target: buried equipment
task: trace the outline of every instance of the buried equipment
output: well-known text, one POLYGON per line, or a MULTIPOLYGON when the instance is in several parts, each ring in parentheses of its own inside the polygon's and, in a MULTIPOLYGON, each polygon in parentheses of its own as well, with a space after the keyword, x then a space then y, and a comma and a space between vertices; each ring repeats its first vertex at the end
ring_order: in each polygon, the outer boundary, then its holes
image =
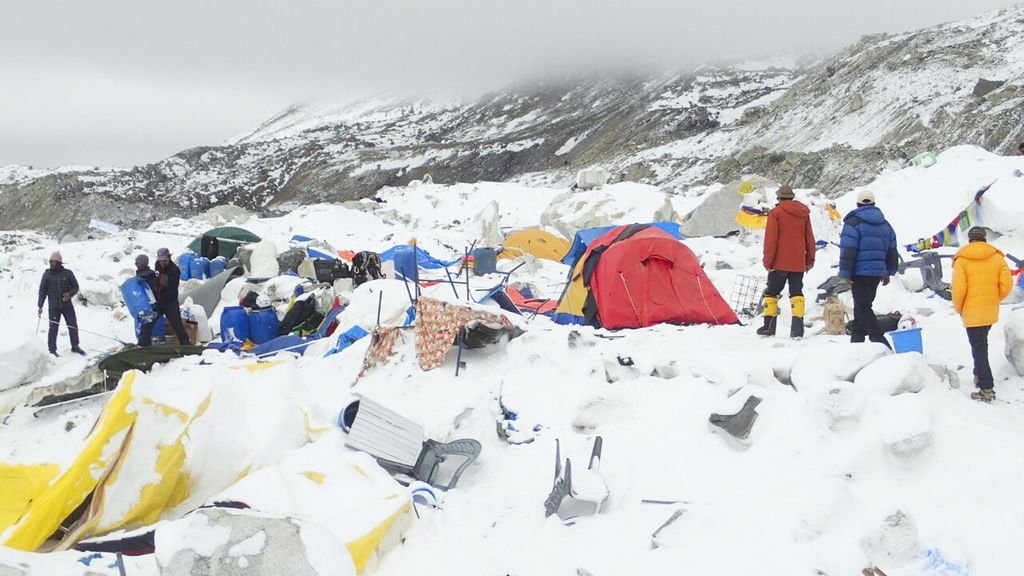
POLYGON ((574 488, 573 483, 571 461, 566 457, 564 469, 562 467, 560 451, 560 441, 556 439, 556 452, 555 475, 552 489, 545 501, 545 516, 556 514, 564 521, 570 520, 577 517, 598 514, 609 495, 609 490, 600 475, 599 470, 604 438, 596 436, 587 468, 583 475, 587 477, 584 490, 580 488, 579 483, 574 488))
POLYGON ((473 439, 461 439, 448 443, 425 440, 422 426, 365 397, 346 406, 341 415, 339 424, 349 435, 346 446, 369 454, 375 458, 382 467, 392 473, 403 474, 443 490, 454 488, 462 474, 480 453, 481 444, 473 439), (449 458, 462 461, 451 473, 447 483, 441 483, 441 473, 449 458))

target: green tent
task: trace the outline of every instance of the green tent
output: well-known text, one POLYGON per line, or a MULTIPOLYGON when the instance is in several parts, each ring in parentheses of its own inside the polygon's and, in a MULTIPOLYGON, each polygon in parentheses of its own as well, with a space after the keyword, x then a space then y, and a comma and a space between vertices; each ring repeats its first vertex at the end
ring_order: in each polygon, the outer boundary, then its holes
POLYGON ((192 241, 188 246, 189 250, 197 254, 201 254, 203 237, 209 236, 217 239, 218 249, 217 248, 218 255, 230 259, 234 257, 239 245, 258 242, 262 239, 249 231, 242 228, 234 227, 221 227, 209 230, 192 241))
POLYGON ((206 348, 202 346, 189 346, 173 344, 167 344, 147 347, 136 347, 130 345, 122 350, 108 356, 99 362, 98 367, 104 373, 108 385, 116 385, 123 373, 133 369, 148 372, 154 364, 165 363, 177 358, 192 355, 201 355, 206 348))

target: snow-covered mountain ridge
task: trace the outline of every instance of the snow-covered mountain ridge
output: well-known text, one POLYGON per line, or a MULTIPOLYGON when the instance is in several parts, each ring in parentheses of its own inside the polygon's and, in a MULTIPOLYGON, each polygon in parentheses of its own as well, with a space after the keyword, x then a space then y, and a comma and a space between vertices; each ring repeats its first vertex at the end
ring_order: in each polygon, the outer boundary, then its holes
POLYGON ((524 181, 552 186, 567 185, 578 168, 598 164, 611 169, 615 177, 679 189, 754 173, 836 195, 868 181, 882 169, 898 166, 921 151, 972 143, 997 152, 1013 150, 1024 132, 1024 93, 1020 89, 1024 72, 1024 7, 1019 6, 906 34, 870 36, 811 68, 779 63, 723 65, 656 77, 586 79, 512 89, 466 101, 433 101, 383 97, 341 106, 308 104, 291 107, 250 132, 218 146, 195 147, 153 164, 127 169, 28 170, 20 167, 0 168, 0 227, 78 233, 91 216, 133 226, 230 202, 260 212, 281 212, 302 204, 343 201, 373 196, 382 186, 402 185, 429 172, 437 182, 524 181))

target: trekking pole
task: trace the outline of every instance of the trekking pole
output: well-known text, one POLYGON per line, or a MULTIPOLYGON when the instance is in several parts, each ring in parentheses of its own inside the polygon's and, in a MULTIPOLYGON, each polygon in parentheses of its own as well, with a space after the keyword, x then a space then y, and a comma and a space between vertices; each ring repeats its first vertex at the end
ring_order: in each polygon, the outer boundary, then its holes
POLYGON ((37 322, 34 334, 38 335, 41 323, 41 314, 37 316, 37 322))

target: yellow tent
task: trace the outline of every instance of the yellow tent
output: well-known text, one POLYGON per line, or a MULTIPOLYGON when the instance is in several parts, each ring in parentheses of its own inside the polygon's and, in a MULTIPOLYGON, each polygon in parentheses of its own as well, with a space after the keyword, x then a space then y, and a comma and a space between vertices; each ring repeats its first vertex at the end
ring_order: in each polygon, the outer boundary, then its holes
POLYGON ((526 254, 530 254, 537 258, 560 262, 568 252, 570 248, 570 242, 560 237, 539 228, 530 228, 514 232, 507 237, 503 243, 504 249, 499 257, 504 258, 514 258, 526 254))

